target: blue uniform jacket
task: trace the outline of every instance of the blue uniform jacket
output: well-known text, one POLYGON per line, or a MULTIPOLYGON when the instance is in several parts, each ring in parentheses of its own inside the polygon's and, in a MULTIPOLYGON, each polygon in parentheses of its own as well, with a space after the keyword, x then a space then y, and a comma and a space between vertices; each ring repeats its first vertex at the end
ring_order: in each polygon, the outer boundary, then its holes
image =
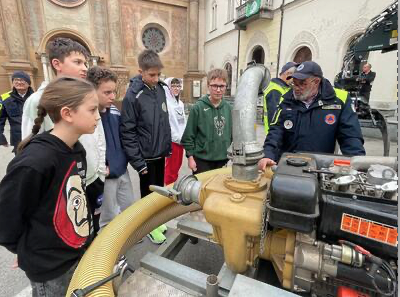
POLYGON ((103 127, 106 141, 106 163, 109 167, 110 175, 106 178, 118 178, 126 172, 128 162, 124 151, 122 145, 120 137, 120 111, 113 105, 104 112, 100 112, 103 127))
POLYGON ((351 101, 344 91, 338 90, 345 96, 340 99, 336 94, 335 90, 327 79, 322 79, 319 92, 311 106, 308 109, 303 102, 294 99, 293 90, 291 90, 283 96, 284 99, 280 105, 271 124, 269 132, 265 140, 264 147, 264 151, 265 157, 273 160, 278 161, 284 152, 299 152, 301 151, 319 153, 334 153, 336 139, 338 141, 342 154, 350 156, 361 155, 365 155, 365 150, 363 146, 364 141, 357 115, 353 110, 351 106, 351 101))
POLYGON ((12 91, 2 94, 0 98, 0 145, 4 145, 7 144, 7 140, 4 134, 4 129, 7 118, 10 125, 10 145, 16 147, 21 140, 21 126, 22 118, 23 106, 27 98, 33 93, 33 88, 29 87, 26 94, 23 99, 14 87, 12 91))

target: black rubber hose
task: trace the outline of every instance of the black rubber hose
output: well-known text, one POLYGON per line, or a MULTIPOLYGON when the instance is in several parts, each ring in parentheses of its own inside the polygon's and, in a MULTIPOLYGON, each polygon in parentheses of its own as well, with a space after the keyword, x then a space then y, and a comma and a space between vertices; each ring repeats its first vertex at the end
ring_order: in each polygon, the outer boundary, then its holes
POLYGON ((385 291, 390 291, 393 287, 392 280, 389 280, 389 276, 384 270, 380 269, 380 274, 376 273, 374 279, 368 275, 366 270, 362 268, 358 268, 347 265, 346 264, 338 263, 337 277, 338 279, 347 280, 360 285, 376 291, 375 283, 380 290, 385 291))

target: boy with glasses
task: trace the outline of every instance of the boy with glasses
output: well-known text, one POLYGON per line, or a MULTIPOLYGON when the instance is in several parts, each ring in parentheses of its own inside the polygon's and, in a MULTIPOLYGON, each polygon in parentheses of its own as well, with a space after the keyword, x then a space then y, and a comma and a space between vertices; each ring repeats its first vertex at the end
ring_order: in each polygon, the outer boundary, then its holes
POLYGON ((199 99, 192 108, 189 116, 187 125, 182 138, 182 143, 185 149, 189 167, 196 174, 210 170, 223 167, 228 162, 227 154, 227 150, 232 141, 232 111, 231 107, 223 98, 227 84, 227 74, 225 70, 221 69, 213 69, 207 75, 207 82, 209 94, 199 99))

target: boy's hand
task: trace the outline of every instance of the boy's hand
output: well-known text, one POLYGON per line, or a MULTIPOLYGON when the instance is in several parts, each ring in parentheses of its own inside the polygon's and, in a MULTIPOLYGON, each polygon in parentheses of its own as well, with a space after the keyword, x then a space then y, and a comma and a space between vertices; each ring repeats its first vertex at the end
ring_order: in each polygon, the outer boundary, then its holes
POLYGON ((190 156, 188 159, 188 167, 194 172, 198 171, 197 170, 197 165, 193 157, 194 156, 190 156))

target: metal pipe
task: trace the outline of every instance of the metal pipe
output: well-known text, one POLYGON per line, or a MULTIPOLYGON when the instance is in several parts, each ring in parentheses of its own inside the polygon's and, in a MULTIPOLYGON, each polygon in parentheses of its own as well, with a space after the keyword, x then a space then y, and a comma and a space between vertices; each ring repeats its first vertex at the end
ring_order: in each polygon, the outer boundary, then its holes
POLYGON ((216 275, 212 274, 208 276, 206 280, 206 296, 209 297, 218 297, 218 287, 219 289, 218 282, 218 278, 216 275))
POLYGON ((270 71, 263 65, 258 64, 249 66, 242 75, 239 81, 236 94, 232 113, 233 123, 233 141, 228 150, 228 157, 233 161, 232 175, 235 179, 248 181, 256 179, 258 176, 257 162, 263 157, 263 147, 257 142, 256 135, 256 119, 257 103, 259 91, 267 87, 270 81, 270 71))
POLYGON ((397 157, 392 157, 370 156, 355 156, 353 157, 352 157, 350 162, 352 167, 356 170, 368 170, 371 165, 378 164, 392 168, 397 171, 398 169, 397 157))

